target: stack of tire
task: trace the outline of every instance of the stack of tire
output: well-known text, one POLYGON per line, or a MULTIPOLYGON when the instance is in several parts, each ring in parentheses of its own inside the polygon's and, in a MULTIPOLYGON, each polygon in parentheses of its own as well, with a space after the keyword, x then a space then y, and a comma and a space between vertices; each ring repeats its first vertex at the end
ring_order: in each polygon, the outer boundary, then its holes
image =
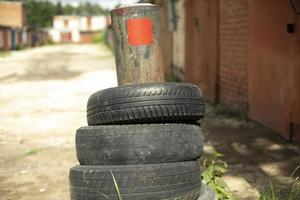
POLYGON ((87 120, 89 126, 78 129, 76 135, 76 147, 77 155, 80 165, 71 168, 69 177, 70 181, 70 192, 71 200, 100 200, 109 199, 114 200, 119 199, 118 194, 125 200, 157 200, 164 199, 197 200, 201 194, 201 177, 200 166, 198 160, 203 150, 203 138, 200 126, 196 121, 200 120, 204 115, 204 102, 201 90, 195 85, 183 83, 155 83, 151 84, 145 84, 129 85, 106 89, 95 93, 90 96, 87 106, 87 120))

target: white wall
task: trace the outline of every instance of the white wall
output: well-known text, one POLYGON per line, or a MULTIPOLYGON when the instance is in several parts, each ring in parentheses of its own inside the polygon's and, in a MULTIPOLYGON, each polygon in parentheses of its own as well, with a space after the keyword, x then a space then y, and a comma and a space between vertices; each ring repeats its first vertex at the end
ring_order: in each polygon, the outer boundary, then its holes
POLYGON ((72 19, 70 20, 69 20, 68 24, 68 28, 72 30, 78 30, 80 27, 80 20, 76 19, 72 19))
POLYGON ((63 29, 64 27, 64 21, 62 20, 54 20, 53 25, 54 29, 63 29))
POLYGON ((104 30, 106 26, 106 18, 103 16, 94 16, 96 17, 92 17, 91 26, 93 27, 91 27, 93 31, 95 31, 104 30))
POLYGON ((80 20, 80 30, 86 31, 88 29, 87 18, 85 17, 81 17, 80 20))
POLYGON ((80 18, 74 17, 76 18, 55 19, 53 23, 53 25, 54 29, 63 30, 72 30, 79 29, 80 27, 80 18), (68 21, 67 25, 65 28, 65 23, 66 19, 68 21))
POLYGON ((106 25, 106 20, 105 16, 95 16, 91 17, 91 27, 88 27, 88 18, 86 17, 82 17, 70 16, 72 17, 65 16, 67 17, 63 17, 55 18, 55 19, 53 23, 53 29, 49 30, 49 34, 53 41, 56 42, 61 42, 61 33, 64 32, 71 32, 72 36, 72 41, 75 42, 80 42, 81 40, 80 35, 80 31, 100 31, 105 29, 106 25), (68 20, 67 28, 65 25, 65 20, 68 20))
POLYGON ((51 38, 54 42, 58 42, 57 43, 61 41, 61 38, 60 31, 55 29, 51 29, 50 31, 49 29, 49 34, 51 38))
POLYGON ((72 41, 75 42, 80 42, 80 34, 79 30, 73 30, 72 33, 72 41))

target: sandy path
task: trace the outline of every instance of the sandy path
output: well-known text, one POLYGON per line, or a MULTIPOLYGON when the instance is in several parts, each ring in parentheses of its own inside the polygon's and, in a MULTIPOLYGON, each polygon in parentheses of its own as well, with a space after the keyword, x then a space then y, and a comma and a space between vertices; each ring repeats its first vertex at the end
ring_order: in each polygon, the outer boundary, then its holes
POLYGON ((74 138, 76 129, 81 126, 86 125, 85 109, 87 100, 90 94, 97 90, 116 85, 116 81, 113 58, 110 51, 105 48, 94 45, 60 45, 43 47, 14 53, 8 56, 0 58, 0 110, 0 200, 69 200, 68 175, 69 168, 77 163, 74 146, 74 138))

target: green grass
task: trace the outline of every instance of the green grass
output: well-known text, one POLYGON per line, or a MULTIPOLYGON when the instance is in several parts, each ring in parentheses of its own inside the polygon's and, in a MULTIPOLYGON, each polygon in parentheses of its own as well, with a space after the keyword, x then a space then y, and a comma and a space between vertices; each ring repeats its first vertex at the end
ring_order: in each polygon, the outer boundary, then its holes
POLYGON ((29 150, 24 154, 28 156, 32 155, 36 155, 43 149, 38 148, 34 148, 29 150))
MULTIPOLYGON (((120 192, 119 187, 115 178, 112 171, 110 170, 111 175, 114 183, 115 189, 118 195, 118 200, 123 200, 123 199, 120 192)), ((98 191, 99 194, 108 200, 111 200, 107 195, 102 193, 98 191)))
POLYGON ((115 188, 117 192, 119 200, 123 200, 123 199, 120 192, 118 185, 112 171, 110 170, 111 175, 113 179, 115 188))
POLYGON ((299 177, 294 177, 295 173, 300 169, 300 166, 298 166, 290 176, 293 180, 288 186, 281 186, 272 182, 271 178, 269 178, 269 184, 268 184, 260 195, 260 200, 299 200, 300 198, 300 182, 299 177))
POLYGON ((8 51, 0 51, 0 57, 6 57, 10 55, 10 52, 8 51))
POLYGON ((50 39, 50 40, 47 41, 46 45, 52 46, 53 45, 57 45, 59 43, 57 43, 50 39))
POLYGON ((104 44, 105 42, 105 33, 103 32, 99 32, 101 33, 96 34, 93 39, 93 43, 95 43, 104 44))
MULTIPOLYGON (((203 164, 202 181, 210 187, 214 192, 216 196, 216 200, 239 200, 230 190, 228 186, 222 178, 227 172, 228 166, 224 159, 224 155, 217 152, 213 152, 204 159, 203 164)), ((291 185, 287 188, 276 185, 272 182, 271 178, 269 178, 269 183, 261 194, 259 200, 300 200, 300 182, 299 177, 293 177, 299 169, 300 171, 300 166, 298 166, 290 176, 294 180, 291 185)), ((116 180, 114 176, 112 171, 110 170, 111 175, 114 183, 115 189, 118 195, 118 200, 123 200, 116 180)), ((104 197, 108 200, 111 200, 108 196, 100 192, 98 193, 104 197)), ((34 148, 32 152, 36 152, 34 148)))

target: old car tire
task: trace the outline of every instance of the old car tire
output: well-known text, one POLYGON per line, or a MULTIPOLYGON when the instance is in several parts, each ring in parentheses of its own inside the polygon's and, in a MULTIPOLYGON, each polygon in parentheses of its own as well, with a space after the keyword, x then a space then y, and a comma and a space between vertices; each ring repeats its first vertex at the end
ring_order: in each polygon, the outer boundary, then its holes
POLYGON ((83 127, 77 130, 76 137, 76 145, 77 157, 81 165, 115 165, 138 164, 147 164, 164 163, 177 162, 191 160, 195 160, 199 158, 203 150, 203 138, 200 125, 195 124, 141 124, 137 125, 108 125, 83 127))
POLYGON ((213 191, 210 187, 203 183, 202 182, 200 196, 198 200, 217 200, 217 199, 214 192, 213 191))
POLYGON ((112 200, 117 200, 118 196, 112 176, 113 175, 117 183, 121 195, 124 200, 154 200, 169 199, 196 200, 199 196, 201 187, 199 163, 196 161, 188 161, 190 162, 167 163, 163 164, 145 165, 96 166, 76 166, 71 168, 69 177, 70 183, 70 194, 71 200, 106 200, 108 198, 112 200))
POLYGON ((115 124, 155 123, 156 122, 164 123, 171 122, 188 122, 200 120, 204 115, 204 102, 201 90, 195 85, 183 83, 154 83, 152 84, 145 84, 129 85, 106 89, 95 93, 90 96, 87 106, 87 117, 88 125, 115 124))

